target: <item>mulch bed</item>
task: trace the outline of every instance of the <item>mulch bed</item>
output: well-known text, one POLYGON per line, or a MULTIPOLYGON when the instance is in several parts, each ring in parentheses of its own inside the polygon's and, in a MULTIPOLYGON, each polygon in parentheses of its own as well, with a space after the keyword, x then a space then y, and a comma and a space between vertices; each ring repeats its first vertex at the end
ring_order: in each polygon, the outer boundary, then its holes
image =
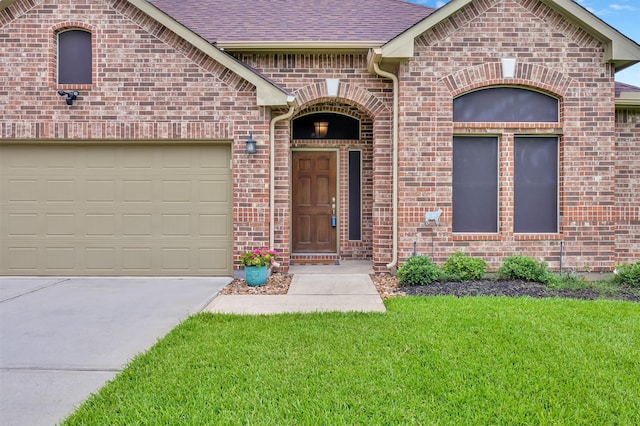
MULTIPOLYGON (((588 300, 593 300, 606 298, 610 299, 640 302, 640 292, 633 292, 623 289, 614 294, 604 294, 594 289, 562 290, 551 289, 541 284, 514 280, 482 280, 467 282, 436 282, 422 286, 400 286, 397 278, 389 274, 372 274, 371 277, 379 293, 383 299, 398 296, 426 296, 449 295, 458 297, 473 296, 496 296, 519 297, 546 298, 555 297, 588 300)), ((219 293, 227 295, 248 294, 278 295, 287 294, 293 275, 273 272, 265 285, 257 287, 249 287, 243 279, 235 279, 219 293)))
POLYGON ((397 279, 389 275, 384 276, 376 276, 374 280, 383 298, 398 295, 423 296, 451 295, 456 297, 475 296, 497 296, 543 298, 566 298, 586 300, 593 300, 606 298, 610 299, 640 302, 640 293, 622 289, 614 294, 604 294, 598 290, 589 288, 583 289, 564 289, 560 290, 549 288, 542 284, 515 280, 482 280, 466 282, 436 282, 422 286, 400 286, 397 279))
POLYGON ((248 286, 244 279, 235 279, 222 290, 219 294, 228 295, 248 294, 255 295, 259 294, 266 295, 278 295, 287 293, 292 279, 292 275, 280 273, 272 273, 269 277, 266 285, 254 287, 248 286))

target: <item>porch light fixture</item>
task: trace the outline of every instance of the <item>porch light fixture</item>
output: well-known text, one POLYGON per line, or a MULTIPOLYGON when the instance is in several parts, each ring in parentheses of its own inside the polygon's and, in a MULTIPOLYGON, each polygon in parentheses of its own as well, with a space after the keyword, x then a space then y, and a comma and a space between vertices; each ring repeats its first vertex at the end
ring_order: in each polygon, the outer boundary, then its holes
POLYGON ((314 122, 315 133, 317 138, 325 138, 328 132, 329 122, 328 122, 322 121, 324 122, 314 122))
POLYGON ((74 91, 68 92, 63 90, 59 90, 58 93, 61 96, 67 96, 66 101, 67 105, 73 105, 73 101, 76 99, 79 94, 79 92, 78 91, 74 91))
POLYGON ((257 150, 257 141, 253 138, 252 133, 251 131, 249 137, 246 141, 246 153, 249 154, 255 154, 257 150))

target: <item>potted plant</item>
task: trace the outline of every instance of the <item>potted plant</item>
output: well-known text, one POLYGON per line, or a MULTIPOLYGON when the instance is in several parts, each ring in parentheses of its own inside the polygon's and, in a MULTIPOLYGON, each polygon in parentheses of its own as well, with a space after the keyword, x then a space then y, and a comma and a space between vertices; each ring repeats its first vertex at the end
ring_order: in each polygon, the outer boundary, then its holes
POLYGON ((276 259, 279 254, 276 250, 269 250, 266 248, 243 252, 240 258, 240 262, 245 268, 245 280, 249 286, 260 286, 266 283, 268 276, 269 268, 276 263, 276 259))

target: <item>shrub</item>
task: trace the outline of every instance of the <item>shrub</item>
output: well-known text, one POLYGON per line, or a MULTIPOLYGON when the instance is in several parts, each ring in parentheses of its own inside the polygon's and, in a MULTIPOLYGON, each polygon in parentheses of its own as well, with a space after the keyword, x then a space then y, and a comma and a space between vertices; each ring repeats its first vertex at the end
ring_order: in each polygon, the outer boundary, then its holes
POLYGON ((456 252, 447 259, 442 268, 442 271, 447 275, 449 279, 464 281, 476 280, 483 278, 488 264, 482 259, 469 256, 461 251, 456 252))
POLYGON ((559 274, 549 272, 547 280, 545 283, 547 286, 558 289, 570 289, 574 290, 588 288, 592 285, 586 280, 584 276, 580 275, 574 271, 570 270, 559 274))
POLYGON ((632 287, 640 287, 640 261, 629 264, 625 264, 617 265, 614 274, 615 274, 613 279, 614 283, 631 286, 632 287))
POLYGON ((507 257, 500 268, 500 274, 503 278, 512 279, 516 279, 533 282, 539 282, 547 284, 552 284, 559 278, 549 270, 546 262, 540 262, 530 257, 519 255, 515 255, 513 256, 507 257))
POLYGON ((397 271, 397 276, 401 285, 424 285, 429 284, 438 279, 440 275, 440 268, 427 256, 417 256, 408 259, 397 271))

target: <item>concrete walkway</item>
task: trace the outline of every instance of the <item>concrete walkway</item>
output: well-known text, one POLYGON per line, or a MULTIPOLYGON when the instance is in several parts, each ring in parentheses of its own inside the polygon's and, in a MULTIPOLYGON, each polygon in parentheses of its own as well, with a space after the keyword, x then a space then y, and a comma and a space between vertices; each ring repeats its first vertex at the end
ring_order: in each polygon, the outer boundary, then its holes
POLYGON ((133 357, 149 348, 189 315, 200 312, 232 278, 128 278, 0 277, 0 426, 50 426, 58 423, 93 392, 99 390, 107 380, 113 379, 133 357))
POLYGON ((369 275, 372 271, 371 262, 345 262, 338 266, 294 266, 289 271, 295 275, 287 295, 274 296, 249 295, 213 297, 232 279, 228 278, 65 278, 61 277, 37 278, 0 277, 0 425, 52 425, 62 420, 91 393, 98 391, 106 381, 111 379, 137 354, 147 349, 185 318, 202 310, 221 313, 268 314, 292 312, 343 311, 362 311, 385 312, 385 307, 369 275))
POLYGON ((369 275, 373 270, 370 262, 350 261, 342 261, 340 265, 291 266, 289 273, 294 275, 290 288, 286 295, 219 295, 203 310, 215 313, 242 314, 269 314, 303 312, 303 313, 336 311, 345 312, 353 311, 366 312, 384 312, 386 309, 369 275))

